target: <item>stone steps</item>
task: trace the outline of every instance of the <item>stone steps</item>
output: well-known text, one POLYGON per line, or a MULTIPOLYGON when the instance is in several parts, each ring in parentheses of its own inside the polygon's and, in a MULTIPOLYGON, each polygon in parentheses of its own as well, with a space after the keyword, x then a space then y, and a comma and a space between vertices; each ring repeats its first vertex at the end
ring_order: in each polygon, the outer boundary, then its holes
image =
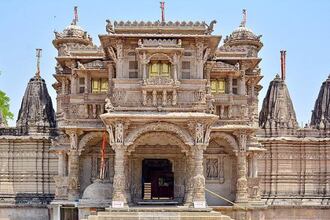
POLYGON ((204 212, 188 212, 190 211, 184 212, 179 211, 177 212, 173 211, 167 212, 169 211, 154 211, 134 212, 126 211, 114 212, 106 211, 104 212, 100 212, 96 215, 89 216, 87 220, 234 220, 228 216, 224 215, 219 212, 214 211, 204 212))

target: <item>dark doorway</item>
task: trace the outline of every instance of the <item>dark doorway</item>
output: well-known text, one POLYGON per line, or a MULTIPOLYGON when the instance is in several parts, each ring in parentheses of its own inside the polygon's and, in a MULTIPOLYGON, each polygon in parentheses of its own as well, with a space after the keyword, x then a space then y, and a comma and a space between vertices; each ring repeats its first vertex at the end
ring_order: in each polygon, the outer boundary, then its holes
POLYGON ((142 163, 142 173, 143 199, 146 200, 151 199, 149 200, 160 199, 174 199, 174 178, 172 170, 172 165, 170 161, 166 159, 144 159, 142 163))

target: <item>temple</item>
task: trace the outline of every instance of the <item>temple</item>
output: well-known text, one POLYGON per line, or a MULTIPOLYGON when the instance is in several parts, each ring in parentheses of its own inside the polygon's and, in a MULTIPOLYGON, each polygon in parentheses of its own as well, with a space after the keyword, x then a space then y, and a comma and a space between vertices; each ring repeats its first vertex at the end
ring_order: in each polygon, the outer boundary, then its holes
POLYGON ((1 161, 0 218, 12 215, 15 220, 24 218, 54 220, 141 219, 145 216, 163 219, 173 216, 177 219, 285 219, 326 219, 330 212, 330 186, 329 182, 330 142, 330 82, 329 78, 323 83, 313 111, 311 123, 302 128, 298 126, 294 108, 286 81, 286 52, 281 50, 281 76, 277 75, 270 83, 259 114, 258 107, 261 75, 259 51, 264 47, 260 36, 247 27, 246 10, 244 10, 241 24, 222 41, 222 36, 213 34, 216 21, 176 22, 166 21, 162 2, 162 20, 157 22, 115 21, 106 20, 105 33, 99 35, 100 45, 96 45, 86 31, 78 25, 77 8, 72 23, 61 32, 55 32, 53 44, 57 51, 54 88, 57 94, 55 112, 39 67, 40 50, 37 51, 37 73, 28 83, 15 128, 1 126, 0 131, 0 149, 3 160, 1 161))

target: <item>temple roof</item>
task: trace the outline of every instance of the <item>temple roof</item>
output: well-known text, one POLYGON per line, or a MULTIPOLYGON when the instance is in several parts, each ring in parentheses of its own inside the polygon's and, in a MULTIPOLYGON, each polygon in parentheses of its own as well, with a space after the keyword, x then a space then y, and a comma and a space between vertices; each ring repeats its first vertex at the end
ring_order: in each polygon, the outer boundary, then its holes
POLYGON ((28 133, 32 127, 47 128, 54 128, 56 125, 55 117, 55 113, 53 108, 52 101, 47 89, 45 81, 41 78, 36 75, 35 77, 31 78, 28 84, 23 97, 18 115, 18 118, 16 124, 17 128, 25 131, 22 133, 28 133))
POLYGON ((125 21, 115 21, 113 25, 108 19, 107 21, 106 31, 110 34, 129 34, 136 33, 143 34, 141 33, 148 34, 183 34, 204 35, 208 35, 212 33, 216 21, 214 20, 208 25, 204 22, 198 22, 200 21, 194 22, 191 21, 187 22, 183 21, 179 22, 179 21, 174 22, 170 21, 166 22, 154 21, 156 22, 147 21, 149 22, 139 21, 132 21, 134 22, 129 21, 123 22, 125 21))
POLYGON ((289 93, 288 89, 285 83, 285 81, 280 78, 277 74, 275 78, 272 82, 271 80, 265 99, 264 97, 262 108, 259 115, 259 126, 262 128, 270 129, 293 128, 297 128, 298 124, 296 119, 296 115, 294 109, 289 93))
POLYGON ((329 129, 330 127, 330 78, 330 74, 327 79, 323 82, 317 99, 315 103, 314 109, 312 112, 311 122, 311 126, 320 129, 329 129))

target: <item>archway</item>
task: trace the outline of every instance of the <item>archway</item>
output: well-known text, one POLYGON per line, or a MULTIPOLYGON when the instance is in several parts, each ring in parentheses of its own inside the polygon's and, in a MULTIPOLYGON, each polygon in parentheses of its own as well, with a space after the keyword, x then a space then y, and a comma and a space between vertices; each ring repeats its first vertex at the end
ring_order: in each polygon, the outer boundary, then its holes
POLYGON ((173 133, 161 131, 154 132, 150 131, 141 135, 135 139, 134 144, 128 147, 129 156, 128 157, 130 173, 129 177, 131 198, 133 202, 138 203, 148 200, 156 200, 161 199, 163 202, 182 203, 184 197, 186 180, 185 182, 186 160, 186 155, 189 150, 189 146, 185 145, 179 137, 173 133))
MULTIPOLYGON (((213 132, 211 136, 209 144, 204 153, 204 173, 206 184, 206 188, 232 201, 235 201, 236 195, 236 187, 237 165, 237 160, 235 154, 236 149, 237 151, 237 143, 234 137, 229 134, 222 132, 213 132)), ((207 204, 212 206, 226 205, 230 205, 229 203, 214 196, 208 193, 206 193, 207 204)))
MULTIPOLYGON (((99 178, 100 167, 101 161, 101 152, 102 140, 103 132, 89 132, 83 136, 79 143, 80 158, 79 160, 80 172, 79 177, 80 191, 81 195, 82 195, 87 186, 91 184, 99 178)), ((113 181, 114 169, 114 152, 108 143, 108 135, 106 135, 107 140, 106 143, 105 162, 106 166, 105 173, 105 179, 111 182, 113 181)))

